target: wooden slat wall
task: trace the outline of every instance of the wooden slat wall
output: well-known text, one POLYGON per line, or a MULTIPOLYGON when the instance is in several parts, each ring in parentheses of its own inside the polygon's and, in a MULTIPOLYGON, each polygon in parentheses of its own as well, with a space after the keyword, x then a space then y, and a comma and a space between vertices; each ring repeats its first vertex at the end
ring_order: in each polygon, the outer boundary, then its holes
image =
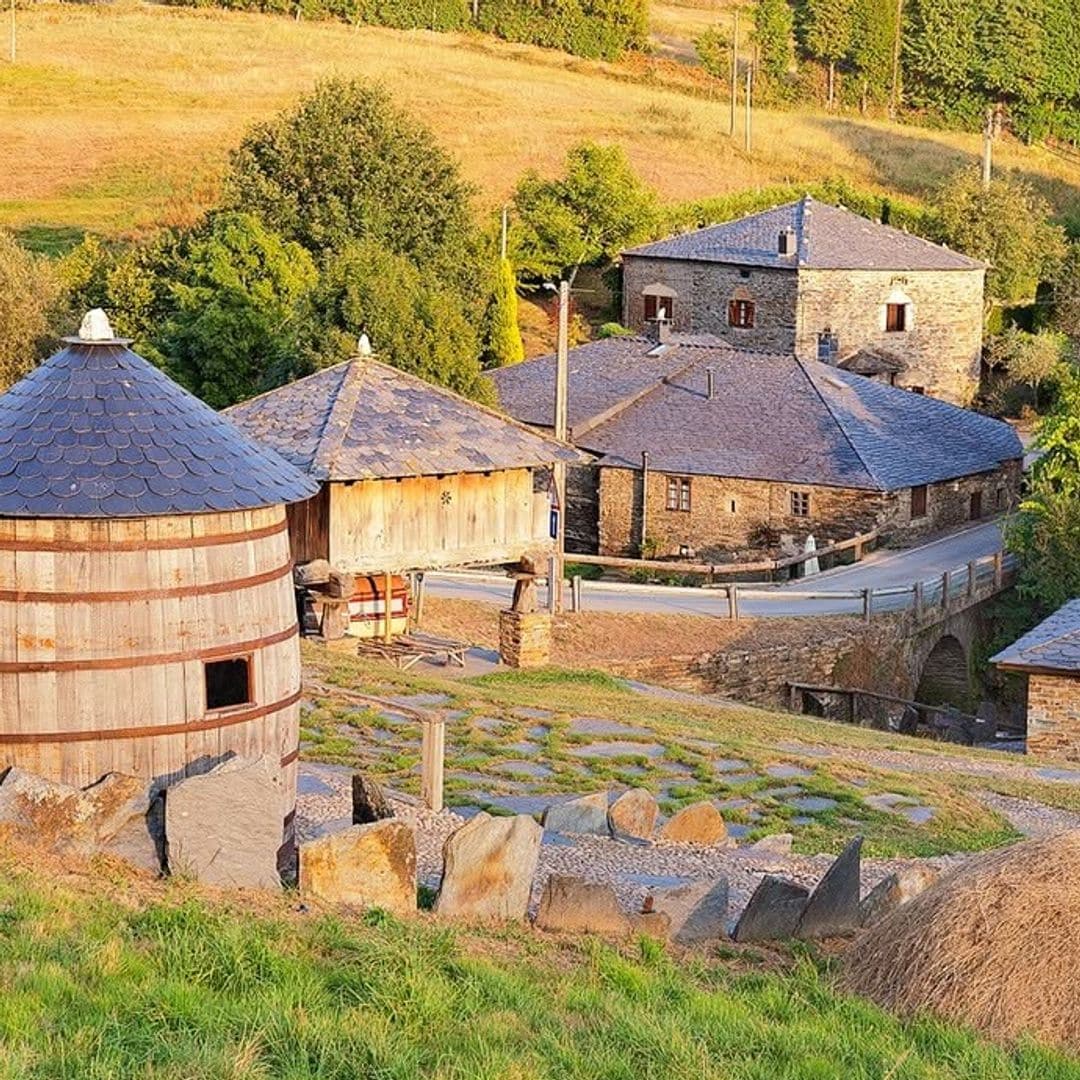
POLYGON ((329 559, 334 565, 354 572, 371 573, 384 570, 429 569, 473 562, 511 562, 530 552, 550 545, 545 497, 534 495, 531 469, 519 469, 487 473, 329 484, 329 559))
MULTIPOLYGON (((80 787, 111 771, 120 771, 167 783, 187 774, 202 759, 218 760, 226 754, 288 756, 296 749, 299 735, 298 704, 291 700, 300 688, 300 664, 284 507, 243 512, 103 522, 0 520, 0 766, 15 764, 80 787), (266 713, 241 723, 184 731, 186 724, 227 720, 228 710, 207 718, 202 654, 227 652, 248 641, 254 665, 254 704, 266 713), (182 727, 172 734, 135 733, 109 739, 108 729, 151 729, 171 725, 182 727), (15 593, 55 594, 55 600, 12 598, 15 593), (89 737, 71 742, 54 736, 83 731, 89 737), (183 590, 183 595, 139 597, 164 590, 183 590), (12 734, 42 738, 24 742, 4 741, 12 734)), ((282 766, 285 815, 295 804, 296 764, 282 766)))

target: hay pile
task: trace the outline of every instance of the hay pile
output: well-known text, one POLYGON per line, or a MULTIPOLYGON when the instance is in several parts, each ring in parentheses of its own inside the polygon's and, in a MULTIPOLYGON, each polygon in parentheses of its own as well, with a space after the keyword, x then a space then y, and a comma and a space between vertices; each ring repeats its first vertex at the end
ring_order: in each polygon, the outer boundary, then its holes
POLYGON ((977 1028, 994 1038, 1008 1040, 1028 1031, 1044 1041, 1080 1050, 1080 829, 1055 836, 1021 843, 977 857, 877 924, 856 943, 844 962, 845 987, 903 1015, 928 1011, 977 1028))

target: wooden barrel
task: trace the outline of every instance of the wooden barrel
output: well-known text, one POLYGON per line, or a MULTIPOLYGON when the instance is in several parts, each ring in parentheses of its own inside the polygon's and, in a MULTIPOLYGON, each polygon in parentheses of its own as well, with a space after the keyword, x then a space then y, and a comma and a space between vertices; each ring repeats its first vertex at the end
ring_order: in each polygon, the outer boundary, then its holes
POLYGON ((86 786, 112 770, 142 776, 163 787, 233 755, 271 756, 281 764, 287 821, 295 805, 299 723, 300 663, 286 514, 281 505, 252 510, 132 519, 0 519, 0 761, 76 786, 86 786))

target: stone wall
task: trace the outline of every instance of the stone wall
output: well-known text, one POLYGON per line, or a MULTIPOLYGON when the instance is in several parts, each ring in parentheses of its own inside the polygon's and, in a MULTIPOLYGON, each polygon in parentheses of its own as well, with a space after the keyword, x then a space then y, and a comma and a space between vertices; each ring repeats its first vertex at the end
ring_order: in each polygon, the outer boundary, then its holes
POLYGON ((903 357, 910 367, 896 376, 895 384, 902 387, 922 386, 927 394, 965 406, 972 400, 979 378, 983 322, 984 270, 906 271, 803 270, 799 271, 799 300, 795 352, 802 359, 817 359, 818 334, 827 329, 838 335, 841 357, 867 345, 880 346, 903 357), (885 309, 888 302, 908 302, 908 328, 900 333, 885 330, 885 309))
POLYGON ((1027 747, 1029 752, 1052 755, 1074 761, 1080 761, 1080 678, 1061 675, 1031 674, 1028 679, 1027 724, 1027 747))
POLYGON ((757 268, 629 255, 623 262, 623 322, 637 331, 644 328, 644 293, 654 284, 674 291, 673 329, 677 332, 714 333, 735 345, 753 350, 792 352, 804 359, 817 359, 818 334, 828 329, 837 335, 841 357, 867 345, 880 346, 904 358, 910 367, 894 379, 899 387, 922 387, 928 394, 959 404, 968 405, 977 387, 982 340, 984 270, 941 271, 791 270, 757 268), (728 303, 738 296, 755 302, 755 327, 743 329, 728 326, 728 303), (907 302, 908 328, 901 333, 885 330, 885 308, 889 302, 907 302))
POLYGON ((672 329, 677 332, 705 332, 715 334, 737 346, 758 351, 792 352, 796 336, 798 280, 794 271, 763 268, 742 268, 720 264, 628 256, 623 261, 623 323, 628 327, 641 332, 644 328, 644 294, 651 285, 661 284, 675 293, 672 329), (755 324, 753 328, 737 328, 728 326, 728 304, 738 296, 755 302, 755 324))
POLYGON ((550 614, 542 612, 521 612, 510 610, 504 610, 499 613, 500 658, 507 667, 524 669, 548 666, 550 662, 552 631, 552 619, 550 614))
MULTIPOLYGON (((884 526, 889 541, 904 544, 969 522, 972 494, 977 491, 982 495, 982 518, 1014 507, 1019 494, 1020 464, 1012 461, 1002 469, 928 486, 926 515, 912 520, 910 489, 889 494, 851 489, 705 476, 691 476, 691 510, 667 510, 667 474, 650 470, 646 503, 646 534, 656 557, 677 555, 681 545, 689 545, 701 560, 754 547, 755 535, 764 525, 780 534, 785 548, 801 547, 810 533, 820 545, 884 526), (810 516, 797 518, 790 513, 792 491, 810 494, 810 516)), ((598 513, 597 550, 603 555, 639 555, 642 511, 642 480, 640 470, 599 466, 597 503, 580 503, 570 512, 598 513)), ((585 523, 574 526, 574 535, 586 535, 585 523)))

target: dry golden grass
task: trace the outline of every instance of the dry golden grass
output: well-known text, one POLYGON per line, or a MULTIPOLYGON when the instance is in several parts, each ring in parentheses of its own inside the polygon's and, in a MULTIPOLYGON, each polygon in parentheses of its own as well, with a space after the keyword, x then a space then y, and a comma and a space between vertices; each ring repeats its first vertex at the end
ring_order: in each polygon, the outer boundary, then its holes
POLYGON ((1043 1042, 1080 1050, 1080 1012, 1077 1008, 1076 974, 1078 959, 1076 928, 1080 912, 1080 891, 1075 886, 1080 867, 1080 830, 1031 841, 979 857, 889 916, 853 948, 846 959, 846 987, 906 1016, 931 1012, 968 1025, 994 1038, 1011 1040, 1031 1034, 1043 1042))
MULTIPOLYGON (((588 138, 622 142, 639 172, 669 200, 699 197, 760 185, 843 175, 858 184, 917 196, 978 152, 977 138, 811 113, 759 112, 755 148, 749 156, 726 136, 727 105, 702 95, 702 78, 681 64, 640 58, 615 66, 481 37, 303 23, 261 15, 136 5, 63 7, 44 3, 20 14, 20 56, 16 65, 0 64, 0 122, 4 155, 0 173, 0 224, 122 232, 189 217, 212 199, 227 152, 250 123, 287 105, 323 75, 338 74, 381 78, 402 103, 432 127, 480 189, 479 204, 490 208, 505 198, 521 171, 530 166, 553 172, 572 143, 588 138)), ((1008 143, 998 160, 1038 180, 1060 208, 1077 197, 1078 172, 1046 152, 1008 143)), ((657 16, 682 26, 711 18, 711 12, 667 4, 657 16)))

